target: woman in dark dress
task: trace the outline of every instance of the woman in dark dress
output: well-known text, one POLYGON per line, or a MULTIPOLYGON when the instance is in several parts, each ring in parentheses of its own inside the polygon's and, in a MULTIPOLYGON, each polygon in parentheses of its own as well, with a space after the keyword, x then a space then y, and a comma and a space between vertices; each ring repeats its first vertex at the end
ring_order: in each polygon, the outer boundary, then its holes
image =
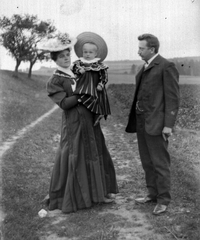
POLYGON ((76 87, 76 82, 73 74, 70 69, 71 60, 70 53, 71 49, 76 41, 72 39, 67 35, 65 41, 58 38, 47 42, 40 49, 51 52, 51 58, 54 60, 58 67, 54 74, 49 80, 47 84, 47 88, 48 96, 63 110, 62 115, 61 135, 59 148, 58 148, 53 169, 49 192, 49 210, 59 209, 66 213, 74 212, 78 210, 91 207, 93 203, 108 203, 113 200, 107 198, 111 193, 116 194, 118 191, 114 166, 111 157, 105 144, 105 140, 100 125, 94 126, 94 115, 85 106, 81 104, 79 95, 72 95, 76 87))

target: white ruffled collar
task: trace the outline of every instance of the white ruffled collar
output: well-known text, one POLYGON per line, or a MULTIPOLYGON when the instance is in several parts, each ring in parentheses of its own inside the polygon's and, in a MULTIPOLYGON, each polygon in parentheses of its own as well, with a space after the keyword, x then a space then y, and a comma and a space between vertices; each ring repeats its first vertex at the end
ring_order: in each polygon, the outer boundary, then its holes
POLYGON ((71 71, 70 67, 66 68, 65 68, 58 66, 57 65, 57 70, 58 70, 71 76, 71 77, 75 77, 74 73, 71 71))
POLYGON ((101 59, 99 58, 95 58, 91 60, 87 60, 82 57, 78 59, 80 60, 80 61, 84 63, 95 63, 99 61, 101 59))

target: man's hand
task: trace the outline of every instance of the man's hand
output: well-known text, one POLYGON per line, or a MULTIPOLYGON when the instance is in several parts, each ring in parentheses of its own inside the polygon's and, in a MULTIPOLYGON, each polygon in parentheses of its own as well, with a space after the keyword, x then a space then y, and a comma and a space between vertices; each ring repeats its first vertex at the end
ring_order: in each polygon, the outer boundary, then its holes
POLYGON ((167 140, 172 134, 172 128, 164 127, 162 131, 162 135, 165 141, 167 141, 167 140))

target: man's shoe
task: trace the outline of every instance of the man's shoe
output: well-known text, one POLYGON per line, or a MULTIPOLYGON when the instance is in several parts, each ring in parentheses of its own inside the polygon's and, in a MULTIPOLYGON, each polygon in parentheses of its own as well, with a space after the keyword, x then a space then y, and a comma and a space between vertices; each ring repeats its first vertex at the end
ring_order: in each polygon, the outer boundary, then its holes
POLYGON ((136 198, 135 201, 136 203, 143 204, 152 202, 156 202, 156 199, 153 199, 147 196, 148 197, 144 197, 136 198))
POLYGON ((167 205, 157 204, 153 211, 153 214, 156 215, 160 215, 162 213, 166 212, 167 208, 167 205))

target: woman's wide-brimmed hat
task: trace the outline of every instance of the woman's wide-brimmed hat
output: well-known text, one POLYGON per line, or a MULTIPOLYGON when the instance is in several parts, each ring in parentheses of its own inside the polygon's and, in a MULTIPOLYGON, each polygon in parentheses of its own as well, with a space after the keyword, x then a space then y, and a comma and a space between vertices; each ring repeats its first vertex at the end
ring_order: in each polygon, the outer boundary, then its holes
POLYGON ((83 55, 82 48, 83 50, 83 45, 86 43, 93 43, 97 46, 98 50, 98 53, 97 58, 100 58, 102 62, 106 57, 108 52, 108 50, 107 45, 103 38, 97 34, 92 32, 83 32, 77 36, 77 42, 74 47, 75 52, 78 57, 82 57, 83 55))
POLYGON ((66 49, 70 49, 70 51, 75 44, 76 44, 77 40, 76 38, 69 37, 69 35, 68 34, 64 34, 62 35, 58 35, 52 38, 44 40, 44 41, 38 44, 37 48, 40 50, 48 52, 55 52, 62 51, 66 49))

